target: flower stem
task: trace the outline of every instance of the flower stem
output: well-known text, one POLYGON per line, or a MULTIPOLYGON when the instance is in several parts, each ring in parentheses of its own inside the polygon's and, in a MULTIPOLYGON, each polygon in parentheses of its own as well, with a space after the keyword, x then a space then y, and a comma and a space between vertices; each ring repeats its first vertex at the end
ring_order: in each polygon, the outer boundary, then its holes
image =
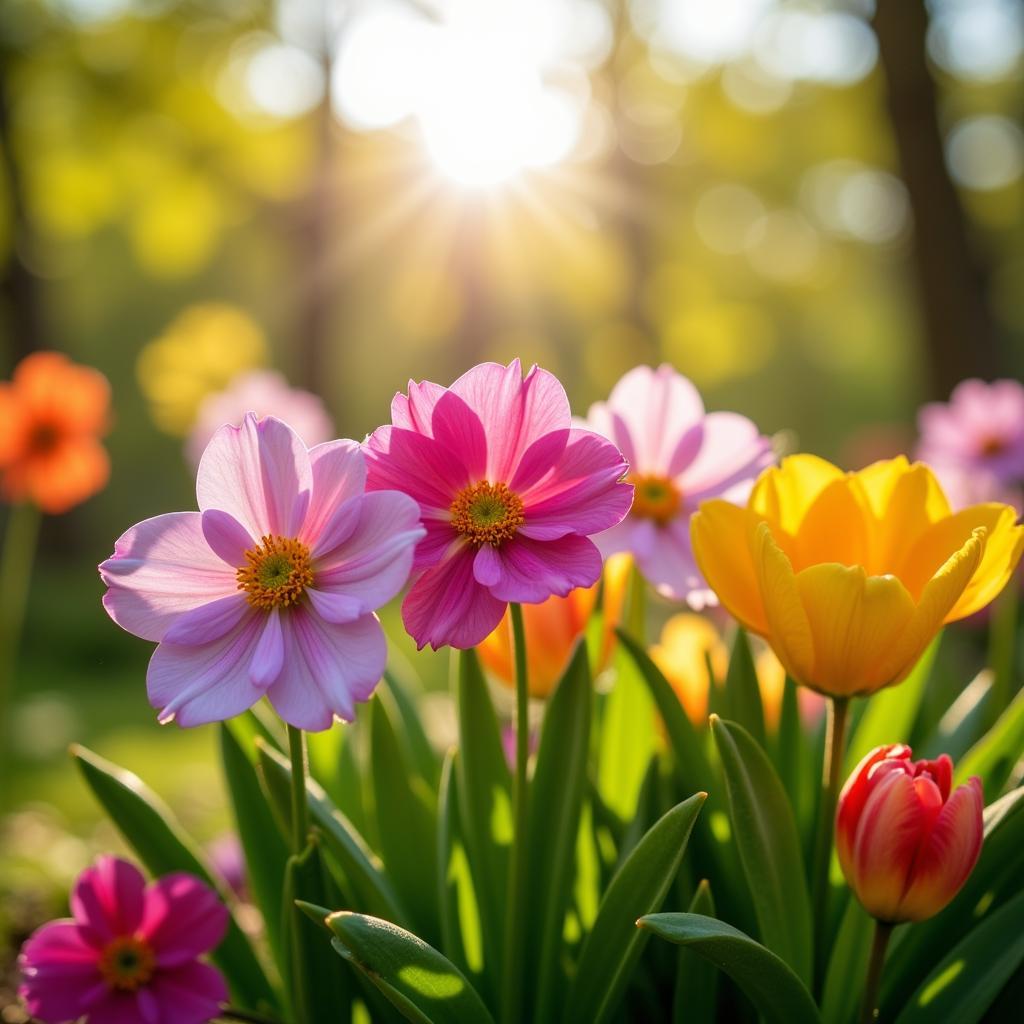
POLYGON ((1016 637, 1021 583, 1014 572, 1003 591, 992 605, 989 629, 989 652, 988 663, 995 674, 986 709, 987 727, 993 725, 1014 696, 1014 674, 1016 637))
POLYGON ((634 560, 630 570, 630 584, 627 626, 630 635, 640 646, 646 646, 646 599, 647 595, 646 582, 638 566, 634 560))
POLYGON ((287 729, 292 770, 291 782, 292 836, 293 852, 298 856, 305 848, 309 829, 306 793, 306 779, 307 767, 304 735, 301 729, 288 724, 287 729))
POLYGON ((876 920, 873 940, 865 983, 860 1019, 860 1024, 873 1024, 877 1017, 877 1008, 878 994, 887 946, 895 925, 876 920))
POLYGON ((521 1019, 523 983, 522 974, 526 894, 528 808, 527 767, 529 752, 529 735, 528 676, 525 632, 522 609, 518 603, 512 603, 510 607, 513 641, 516 687, 516 755, 513 785, 514 830, 509 876, 506 928, 505 970, 502 981, 503 995, 502 1004, 504 1024, 513 1024, 521 1019))
POLYGON ((829 872, 832 852, 835 814, 845 751, 845 737, 849 698, 833 697, 828 700, 821 797, 819 802, 817 828, 812 866, 813 916, 815 947, 821 951, 828 947, 825 938, 828 917, 829 891, 829 872))

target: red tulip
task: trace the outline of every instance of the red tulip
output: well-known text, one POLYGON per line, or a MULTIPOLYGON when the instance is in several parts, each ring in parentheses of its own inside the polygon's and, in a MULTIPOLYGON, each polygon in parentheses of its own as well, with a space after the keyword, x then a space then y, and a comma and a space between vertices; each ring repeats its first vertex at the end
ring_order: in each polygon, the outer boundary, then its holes
POLYGON ((979 856, 983 832, 983 793, 980 780, 975 776, 951 792, 953 764, 945 753, 936 760, 911 761, 911 748, 901 744, 876 747, 859 764, 840 793, 836 822, 836 848, 845 878, 864 907, 876 919, 889 923, 924 920, 944 909, 965 882, 979 856))

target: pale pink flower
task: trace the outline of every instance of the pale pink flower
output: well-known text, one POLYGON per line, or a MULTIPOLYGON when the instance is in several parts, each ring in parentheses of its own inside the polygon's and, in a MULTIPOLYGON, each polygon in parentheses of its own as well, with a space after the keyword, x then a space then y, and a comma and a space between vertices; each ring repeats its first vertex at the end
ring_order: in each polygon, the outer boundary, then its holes
POLYGON ((416 548, 414 584, 403 605, 403 622, 419 646, 469 648, 481 642, 499 624, 508 602, 540 603, 552 595, 566 596, 573 588, 593 585, 601 574, 602 558, 588 536, 619 523, 629 506, 633 488, 621 481, 627 466, 615 446, 592 432, 573 427, 566 392, 553 375, 534 366, 524 379, 518 359, 506 367, 488 362, 474 367, 447 388, 428 382, 409 384, 408 395, 397 394, 392 404, 392 425, 378 428, 367 441, 368 490, 390 488, 404 491, 418 501, 426 535, 416 548))
POLYGON ((131 633, 159 644, 150 662, 147 678, 149 699, 164 722, 174 719, 186 726, 231 718, 266 696, 284 720, 297 727, 316 731, 329 727, 334 716, 351 721, 355 702, 369 699, 387 661, 385 639, 374 611, 397 594, 407 580, 416 541, 423 536, 417 505, 405 495, 387 491, 364 493, 366 466, 358 443, 344 439, 308 449, 284 422, 248 414, 240 427, 225 426, 218 430, 202 458, 196 479, 199 511, 163 514, 132 527, 116 542, 114 555, 99 567, 108 589, 103 602, 112 619, 131 633))
POLYGON ((214 891, 199 879, 184 873, 167 874, 148 886, 139 870, 129 862, 103 855, 80 875, 70 899, 73 917, 44 924, 25 942, 18 961, 23 980, 18 992, 32 1016, 47 1024, 84 1020, 85 1024, 204 1024, 217 1016, 229 993, 220 972, 197 959, 220 944, 228 924, 228 913, 214 891))
POLYGON ((310 448, 334 438, 334 426, 320 397, 307 391, 291 387, 281 373, 265 370, 253 370, 235 376, 224 390, 210 394, 200 404, 196 419, 185 446, 186 454, 191 464, 197 467, 206 447, 218 428, 225 424, 239 425, 247 412, 253 411, 259 417, 273 416, 287 423, 310 448))
POLYGON ((655 369, 641 365, 626 373, 614 387, 607 402, 594 403, 586 421, 592 429, 616 442, 630 464, 629 481, 635 485, 635 497, 630 513, 622 523, 594 538, 605 557, 625 550, 631 553, 644 577, 666 597, 686 601, 696 609, 718 602, 697 568, 691 548, 689 521, 701 502, 714 497, 744 503, 757 475, 774 461, 771 443, 748 418, 729 412, 706 413, 700 396, 693 384, 667 363, 655 369))

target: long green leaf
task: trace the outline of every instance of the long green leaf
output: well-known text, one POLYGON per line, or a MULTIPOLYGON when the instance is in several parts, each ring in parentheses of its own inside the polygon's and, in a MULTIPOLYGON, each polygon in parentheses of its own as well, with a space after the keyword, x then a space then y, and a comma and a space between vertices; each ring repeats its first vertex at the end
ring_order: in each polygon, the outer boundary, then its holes
POLYGON ((871 942, 874 931, 874 922, 855 898, 849 898, 828 963, 821 1010, 825 1024, 846 1024, 853 1019, 858 1011, 869 959, 871 942))
POLYGON ((423 726, 422 718, 416 700, 398 674, 389 669, 385 673, 385 685, 378 690, 378 695, 388 706, 388 714, 397 733, 399 721, 404 742, 407 746, 411 761, 432 790, 438 785, 441 765, 423 726))
POLYGON ((954 1021, 958 1024, 973 1024, 984 1019, 987 1010, 1003 986, 1019 969, 1024 959, 1024 891, 973 930, 938 963, 896 1019, 897 1024, 931 1024, 936 1021, 954 1021))
POLYGON ((785 960, 805 983, 810 983, 813 964, 810 910, 799 837, 787 795, 765 752, 742 727, 712 716, 712 730, 722 762, 728 792, 732 825, 764 944, 785 960))
POLYGON ((955 773, 955 781, 959 784, 974 774, 981 778, 987 800, 993 800, 999 795, 1024 749, 1024 690, 1021 690, 992 727, 967 753, 958 763, 955 773))
POLYGON ((637 922, 641 929, 651 932, 662 938, 691 948, 731 977, 749 997, 765 1020, 779 1024, 818 1024, 820 1018, 816 1007, 806 987, 786 963, 769 950, 727 923, 698 914, 663 913, 646 916, 637 922))
MULTIPOLYGON (((718 976, 715 966, 697 952, 684 947, 678 950, 675 989, 673 1003, 673 1021, 677 1024, 711 1024, 715 1019, 718 976)), ((688 913, 715 918, 715 908, 708 880, 702 880, 698 887, 690 904, 688 913)))
POLYGON ((526 971, 526 985, 536 978, 533 1021, 542 1022, 553 1017, 556 997, 564 988, 561 949, 565 915, 572 893, 573 872, 584 789, 592 707, 592 689, 586 647, 581 640, 547 708, 530 797, 529 810, 529 872, 530 904, 522 909, 528 916, 526 933, 529 937, 526 971))
POLYGON ((450 750, 443 763, 439 786, 437 829, 437 886, 442 942, 441 951, 467 976, 477 974, 482 966, 482 956, 479 917, 459 821, 456 762, 458 752, 450 750))
POLYGON ((328 917, 326 922, 335 937, 335 949, 366 976, 409 1020, 423 1024, 494 1024, 491 1015, 473 987, 463 974, 438 951, 414 935, 389 922, 349 912, 339 912, 328 917))
POLYGON ((739 723, 764 749, 767 745, 763 707, 758 679, 748 637, 745 630, 740 627, 736 629, 726 676, 724 697, 727 717, 739 723))
POLYGON ((614 876, 601 902, 596 920, 582 947, 575 977, 570 986, 562 1019, 567 1024, 586 1021, 590 1024, 600 1024, 611 1016, 622 997, 647 936, 635 927, 638 918, 656 911, 665 899, 681 863, 691 831, 706 797, 705 793, 697 793, 668 812, 649 830, 614 876))
MULTIPOLYGON (((169 808, 135 775, 119 768, 83 747, 75 745, 71 751, 87 785, 151 874, 156 877, 178 870, 193 874, 216 888, 229 910, 233 910, 234 900, 225 882, 215 874, 197 847, 177 822, 169 808)), ((227 978, 233 997, 241 1006, 253 1009, 277 1007, 278 1000, 252 948, 232 913, 227 934, 212 956, 227 978)))

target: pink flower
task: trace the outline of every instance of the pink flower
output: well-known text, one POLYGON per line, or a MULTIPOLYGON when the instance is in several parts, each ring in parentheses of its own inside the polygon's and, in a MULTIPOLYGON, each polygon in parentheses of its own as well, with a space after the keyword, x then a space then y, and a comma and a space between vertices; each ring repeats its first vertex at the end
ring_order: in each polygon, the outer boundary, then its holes
POLYGON ((631 552, 645 578, 666 597, 687 601, 695 610, 718 602, 696 566, 691 547, 689 521, 701 502, 712 497, 743 503, 759 473, 775 461, 769 438, 762 436, 750 420, 732 412, 705 413, 702 400, 693 384, 666 363, 656 369, 641 365, 626 373, 613 389, 607 402, 594 403, 588 414, 588 426, 614 441, 630 463, 629 481, 635 485, 635 496, 631 512, 621 524, 594 538, 605 557, 624 551, 631 552))
POLYGON ((588 536, 619 523, 629 507, 633 488, 620 481, 627 467, 616 447, 594 433, 572 427, 567 395, 555 376, 534 366, 524 380, 518 359, 506 367, 488 362, 472 368, 448 389, 429 382, 409 383, 408 396, 397 394, 392 404, 392 426, 379 427, 367 441, 368 489, 400 488, 418 501, 426 535, 416 548, 414 584, 403 605, 403 620, 419 646, 469 648, 481 642, 499 624, 508 602, 540 603, 553 594, 565 597, 574 587, 593 585, 601 574, 602 557, 588 536))
POLYGON ((387 654, 383 631, 373 611, 394 597, 407 580, 416 541, 423 535, 415 502, 395 492, 364 493, 366 467, 359 444, 344 439, 308 449, 282 421, 248 414, 240 427, 222 426, 202 457, 197 476, 198 512, 170 513, 137 524, 118 539, 113 556, 99 567, 108 589, 103 602, 112 619, 131 633, 159 644, 150 662, 147 678, 149 698, 164 723, 174 718, 184 727, 231 718, 266 696, 284 720, 297 727, 318 731, 330 726, 333 715, 351 721, 355 702, 368 699, 383 672, 387 654))
POLYGON ((998 380, 990 384, 970 378, 957 385, 947 403, 930 403, 922 407, 917 417, 921 438, 915 455, 934 467, 955 507, 989 500, 1007 501, 1021 508, 1021 486, 1024 482, 1024 385, 1013 379, 998 380))
POLYGON ((979 856, 983 835, 983 795, 980 781, 976 776, 952 790, 953 762, 945 753, 936 760, 911 761, 911 748, 901 744, 876 747, 858 765, 840 793, 836 819, 836 850, 844 875, 862 905, 874 918, 890 923, 923 920, 938 913, 951 901, 971 872, 979 856))
POLYGON ((321 399, 309 392, 291 387, 280 373, 264 370, 255 370, 236 375, 225 390, 208 395, 199 406, 196 421, 186 442, 186 455, 193 466, 197 466, 206 447, 218 428, 225 424, 239 425, 247 412, 253 411, 259 416, 273 416, 288 423, 309 448, 327 441, 334 437, 334 427, 321 399))
POLYGON ((190 874, 169 874, 148 885, 135 865, 111 856, 102 856, 79 876, 71 897, 72 919, 56 920, 39 928, 24 944, 18 961, 23 978, 19 993, 31 1015, 48 1024, 86 1019, 87 1024, 203 1024, 217 1016, 229 993, 220 972, 197 959, 218 945, 227 929, 228 913, 212 889, 190 874))

